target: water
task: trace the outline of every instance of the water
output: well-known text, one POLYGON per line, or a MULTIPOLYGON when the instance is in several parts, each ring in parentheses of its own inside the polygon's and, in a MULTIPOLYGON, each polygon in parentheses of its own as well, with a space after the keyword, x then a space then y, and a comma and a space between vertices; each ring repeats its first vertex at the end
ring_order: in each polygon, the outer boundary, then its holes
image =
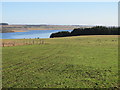
POLYGON ((23 39, 26 38, 24 39, 37 38, 49 38, 51 34, 56 32, 63 31, 70 31, 70 32, 73 30, 30 30, 27 32, 14 32, 6 33, 2 33, 2 37, 0 37, 0 39, 23 39))

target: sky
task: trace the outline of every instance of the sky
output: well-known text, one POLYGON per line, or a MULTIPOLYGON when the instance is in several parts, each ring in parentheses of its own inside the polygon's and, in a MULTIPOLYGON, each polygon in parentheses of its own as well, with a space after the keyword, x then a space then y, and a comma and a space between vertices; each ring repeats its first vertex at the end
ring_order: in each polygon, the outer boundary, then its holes
POLYGON ((3 2, 2 5, 2 19, 0 19, 0 22, 6 22, 10 24, 46 24, 63 25, 95 25, 112 26, 117 26, 118 24, 118 3, 116 2, 3 2))

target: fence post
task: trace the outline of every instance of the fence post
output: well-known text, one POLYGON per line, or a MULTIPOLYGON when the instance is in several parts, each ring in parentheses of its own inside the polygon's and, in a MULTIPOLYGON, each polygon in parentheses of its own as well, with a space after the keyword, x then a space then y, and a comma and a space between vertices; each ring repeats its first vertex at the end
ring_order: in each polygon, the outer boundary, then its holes
POLYGON ((15 46, 15 42, 11 43, 14 45, 12 46, 15 46))
POLYGON ((25 43, 22 45, 26 45, 25 40, 23 42, 25 43))
POLYGON ((29 41, 29 46, 30 44, 30 39, 29 41))
POLYGON ((44 41, 42 39, 42 44, 44 44, 44 41))
POLYGON ((34 41, 33 39, 33 43, 34 45, 34 41))
POLYGON ((25 39, 25 45, 27 45, 27 41, 25 39))
POLYGON ((41 40, 39 40, 39 46, 41 44, 41 40))
POLYGON ((4 48, 4 41, 2 44, 4 48))

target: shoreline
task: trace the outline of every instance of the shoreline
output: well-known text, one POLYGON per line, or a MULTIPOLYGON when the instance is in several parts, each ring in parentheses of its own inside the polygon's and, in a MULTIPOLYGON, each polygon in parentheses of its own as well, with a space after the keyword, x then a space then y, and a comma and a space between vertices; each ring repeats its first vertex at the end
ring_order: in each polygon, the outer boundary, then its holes
MULTIPOLYGON (((102 37, 118 37, 119 39, 120 35, 83 35, 81 36, 75 36, 63 37, 56 37, 59 38, 71 38, 84 37, 99 37, 97 36, 102 37)), ((0 39, 1 40, 32 40, 36 38, 33 38, 29 39, 25 38, 27 39, 0 39)), ((55 38, 38 38, 41 39, 57 39, 55 38)))
MULTIPOLYGON (((12 30, 13 34, 15 32, 27 32, 31 30, 62 30, 60 31, 64 30, 62 31, 67 30, 74 30, 72 29, 28 29, 26 30, 12 30)), ((7 33, 12 33, 10 32, 4 32, 7 33)))
MULTIPOLYGON (((11 30, 14 32, 26 32, 28 31, 20 30, 21 31, 16 30, 11 30)), ((7 33, 9 33, 8 31, 7 33)))

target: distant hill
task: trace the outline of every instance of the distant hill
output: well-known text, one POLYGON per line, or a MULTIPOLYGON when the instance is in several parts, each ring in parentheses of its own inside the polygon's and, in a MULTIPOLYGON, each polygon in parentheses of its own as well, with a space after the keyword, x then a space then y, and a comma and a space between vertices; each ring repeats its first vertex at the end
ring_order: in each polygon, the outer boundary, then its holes
POLYGON ((18 32, 22 30, 22 31, 31 30, 73 30, 75 28, 84 28, 89 27, 91 26, 77 25, 7 25, 7 23, 5 24, 6 23, 1 23, 2 25, 2 31, 3 33, 10 32, 18 32))

